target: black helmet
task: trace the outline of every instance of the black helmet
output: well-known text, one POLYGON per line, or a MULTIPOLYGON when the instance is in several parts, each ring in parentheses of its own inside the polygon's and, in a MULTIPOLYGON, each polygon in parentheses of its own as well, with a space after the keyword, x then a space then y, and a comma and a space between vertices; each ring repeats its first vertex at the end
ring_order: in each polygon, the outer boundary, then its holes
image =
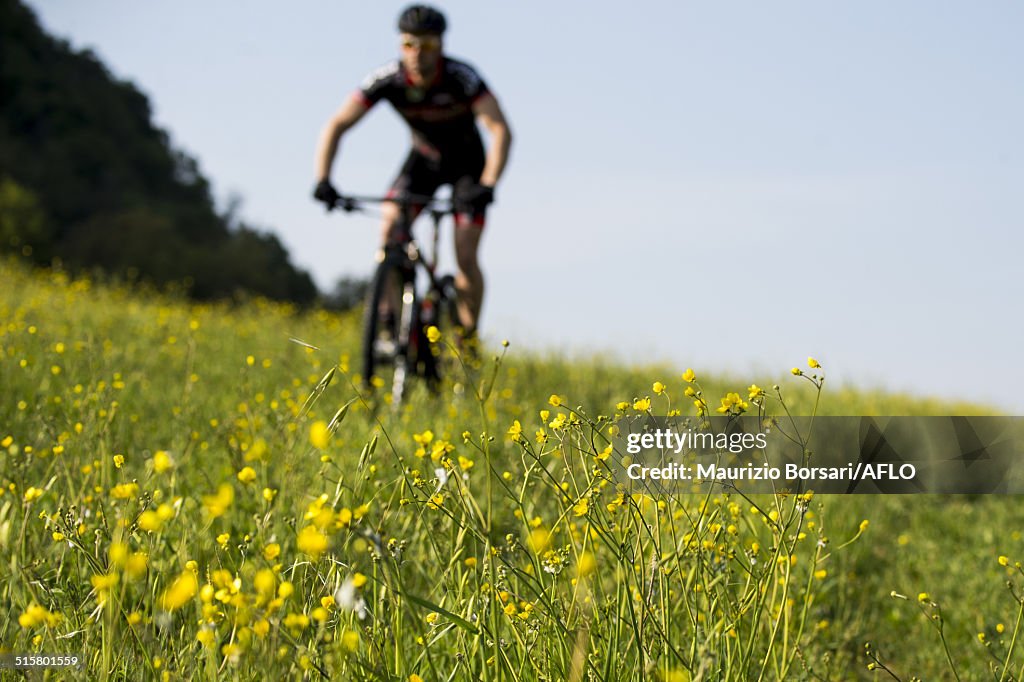
POLYGON ((441 12, 427 5, 411 5, 402 12, 398 21, 399 32, 417 34, 443 34, 447 26, 446 19, 441 12))

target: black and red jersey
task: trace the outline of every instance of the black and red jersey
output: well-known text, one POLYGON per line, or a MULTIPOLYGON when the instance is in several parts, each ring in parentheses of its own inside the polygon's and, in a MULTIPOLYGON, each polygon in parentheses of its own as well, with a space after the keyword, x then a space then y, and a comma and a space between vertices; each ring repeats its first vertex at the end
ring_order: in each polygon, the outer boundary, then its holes
POLYGON ((377 69, 366 78, 357 94, 368 108, 383 99, 390 103, 411 128, 416 148, 427 156, 455 157, 479 153, 482 143, 472 109, 473 103, 489 92, 486 84, 473 67, 461 61, 444 56, 433 81, 425 86, 414 86, 400 61, 395 60, 377 69))

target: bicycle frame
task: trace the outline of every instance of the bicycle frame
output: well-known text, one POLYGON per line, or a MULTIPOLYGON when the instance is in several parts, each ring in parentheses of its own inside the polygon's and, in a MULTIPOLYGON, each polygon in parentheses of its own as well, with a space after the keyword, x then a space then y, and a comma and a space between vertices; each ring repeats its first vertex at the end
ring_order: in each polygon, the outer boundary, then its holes
MULTIPOLYGON (((455 214, 451 202, 439 202, 429 197, 406 195, 401 197, 343 197, 338 204, 347 212, 361 209, 365 204, 391 202, 399 205, 400 215, 395 228, 397 239, 386 244, 378 256, 379 269, 390 259, 392 266, 409 273, 401 292, 401 315, 397 320, 395 352, 391 358, 394 369, 392 381, 392 404, 397 407, 404 393, 406 376, 411 361, 420 366, 416 355, 410 357, 411 347, 417 339, 414 324, 424 309, 423 301, 430 300, 438 304, 450 300, 454 304, 454 297, 445 284, 446 277, 439 277, 437 273, 439 253, 440 224, 445 215, 455 214), (429 253, 424 254, 412 233, 414 219, 424 211, 431 217, 432 229, 429 253), (417 274, 421 268, 426 272, 428 283, 424 297, 417 296, 417 274)), ((365 347, 370 341, 364 338, 364 354, 369 353, 372 357, 365 362, 377 365, 376 350, 365 347)), ((378 317, 366 318, 375 322, 363 325, 376 328, 378 317)), ((427 375, 437 378, 433 364, 427 375)), ((368 305, 376 305, 376 293, 368 305)), ((378 332, 363 330, 370 337, 378 332)), ((369 381, 369 375, 363 379, 369 381)))
POLYGON ((438 263, 439 253, 440 223, 444 216, 452 211, 433 208, 428 210, 431 220, 430 251, 424 255, 412 231, 412 225, 416 217, 409 215, 412 207, 402 206, 402 215, 396 228, 402 232, 406 240, 404 244, 399 243, 395 246, 404 246, 406 255, 412 263, 422 266, 428 277, 431 287, 439 286, 436 275, 438 263))

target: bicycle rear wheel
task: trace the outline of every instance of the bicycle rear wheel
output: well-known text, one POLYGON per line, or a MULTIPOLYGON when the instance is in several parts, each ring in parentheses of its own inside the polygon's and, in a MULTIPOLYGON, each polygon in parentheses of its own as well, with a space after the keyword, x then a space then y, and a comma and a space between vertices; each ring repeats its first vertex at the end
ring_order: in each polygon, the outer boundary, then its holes
POLYGON ((410 366, 409 345, 415 322, 415 301, 414 272, 400 256, 389 252, 378 266, 372 281, 364 312, 362 356, 363 380, 367 388, 384 388, 389 387, 393 405, 397 406, 403 397, 410 366))

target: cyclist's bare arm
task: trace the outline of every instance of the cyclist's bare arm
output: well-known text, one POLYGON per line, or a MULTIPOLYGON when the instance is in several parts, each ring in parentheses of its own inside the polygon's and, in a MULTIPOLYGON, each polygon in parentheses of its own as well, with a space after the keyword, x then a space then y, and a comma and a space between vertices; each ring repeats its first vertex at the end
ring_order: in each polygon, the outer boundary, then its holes
POLYGON ((512 138, 510 129, 503 113, 496 99, 488 92, 478 99, 473 105, 473 112, 490 137, 485 166, 480 179, 480 184, 493 187, 501 176, 507 161, 512 138))
POLYGON ((337 153, 340 139, 344 133, 354 125, 364 116, 368 109, 364 101, 357 95, 352 95, 331 118, 322 131, 317 148, 316 157, 316 177, 318 181, 327 180, 335 157, 337 153))

